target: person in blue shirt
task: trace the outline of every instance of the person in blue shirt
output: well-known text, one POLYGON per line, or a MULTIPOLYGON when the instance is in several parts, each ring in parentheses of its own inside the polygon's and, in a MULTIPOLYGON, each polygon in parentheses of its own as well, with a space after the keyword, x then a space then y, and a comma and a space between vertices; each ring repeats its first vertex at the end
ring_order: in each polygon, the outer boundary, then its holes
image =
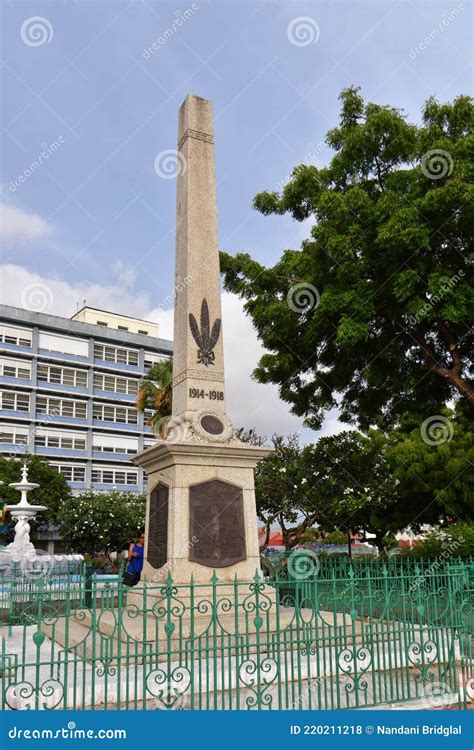
POLYGON ((127 558, 128 562, 124 579, 124 583, 129 586, 135 586, 140 580, 144 559, 144 550, 145 536, 143 532, 139 532, 135 543, 130 544, 127 558))

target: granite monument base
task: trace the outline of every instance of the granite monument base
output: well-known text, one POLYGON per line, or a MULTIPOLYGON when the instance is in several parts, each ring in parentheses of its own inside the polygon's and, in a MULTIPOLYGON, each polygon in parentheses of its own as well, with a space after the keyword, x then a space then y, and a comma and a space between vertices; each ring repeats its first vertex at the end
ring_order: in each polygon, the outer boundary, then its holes
POLYGON ((193 441, 176 443, 161 441, 136 456, 133 460, 147 471, 149 490, 147 499, 145 561, 142 580, 150 584, 161 584, 170 574, 174 584, 189 586, 191 579, 197 584, 208 584, 214 570, 220 582, 251 581, 260 567, 254 485, 254 469, 258 461, 271 453, 269 448, 251 446, 236 440, 224 443, 193 441))

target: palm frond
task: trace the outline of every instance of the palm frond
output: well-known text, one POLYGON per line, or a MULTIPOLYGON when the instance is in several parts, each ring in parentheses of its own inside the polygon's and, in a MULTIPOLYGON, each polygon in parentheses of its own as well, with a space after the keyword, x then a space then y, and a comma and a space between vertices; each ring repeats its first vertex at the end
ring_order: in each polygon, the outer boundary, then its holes
POLYGON ((201 336, 198 324, 193 314, 189 312, 189 322, 191 331, 194 339, 198 347, 202 348, 201 336))
POLYGON ((201 306, 200 320, 201 328, 201 338, 202 344, 201 348, 206 351, 209 350, 210 330, 209 332, 210 325, 208 304, 206 298, 203 298, 201 306))
POLYGON ((143 378, 140 384, 137 395, 135 405, 139 413, 148 410, 154 411, 151 417, 148 421, 149 426, 153 427, 160 420, 170 415, 172 407, 172 393, 173 371, 172 359, 167 359, 154 364, 143 378))
POLYGON ((210 350, 214 349, 219 337, 221 326, 221 321, 218 317, 215 321, 213 325, 210 337, 209 346, 210 350))

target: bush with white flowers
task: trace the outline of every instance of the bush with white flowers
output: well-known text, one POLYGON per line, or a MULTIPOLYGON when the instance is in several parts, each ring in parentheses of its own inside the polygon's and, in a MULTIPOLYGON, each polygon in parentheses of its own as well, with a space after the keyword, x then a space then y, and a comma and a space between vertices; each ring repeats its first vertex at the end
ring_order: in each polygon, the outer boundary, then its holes
POLYGON ((146 496, 138 493, 117 491, 103 493, 90 491, 68 498, 62 505, 59 512, 59 520, 61 524, 61 536, 68 551, 85 554, 103 553, 109 554, 122 549, 136 539, 138 529, 144 528, 146 496))

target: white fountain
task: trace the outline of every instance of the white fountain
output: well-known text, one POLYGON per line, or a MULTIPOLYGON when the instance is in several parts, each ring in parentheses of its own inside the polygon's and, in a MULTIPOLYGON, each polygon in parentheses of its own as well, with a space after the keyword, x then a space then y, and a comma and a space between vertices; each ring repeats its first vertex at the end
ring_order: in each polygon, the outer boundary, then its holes
POLYGON ((22 468, 21 482, 17 483, 10 483, 9 486, 21 493, 20 502, 14 505, 7 505, 7 509, 16 522, 14 540, 0 551, 0 567, 2 574, 19 565, 23 573, 32 574, 36 577, 41 574, 45 574, 83 561, 83 556, 79 554, 65 555, 49 555, 40 550, 36 550, 30 539, 30 521, 34 520, 37 514, 47 510, 47 506, 30 504, 27 497, 29 492, 39 487, 39 484, 28 481, 28 469, 25 462, 22 468))

